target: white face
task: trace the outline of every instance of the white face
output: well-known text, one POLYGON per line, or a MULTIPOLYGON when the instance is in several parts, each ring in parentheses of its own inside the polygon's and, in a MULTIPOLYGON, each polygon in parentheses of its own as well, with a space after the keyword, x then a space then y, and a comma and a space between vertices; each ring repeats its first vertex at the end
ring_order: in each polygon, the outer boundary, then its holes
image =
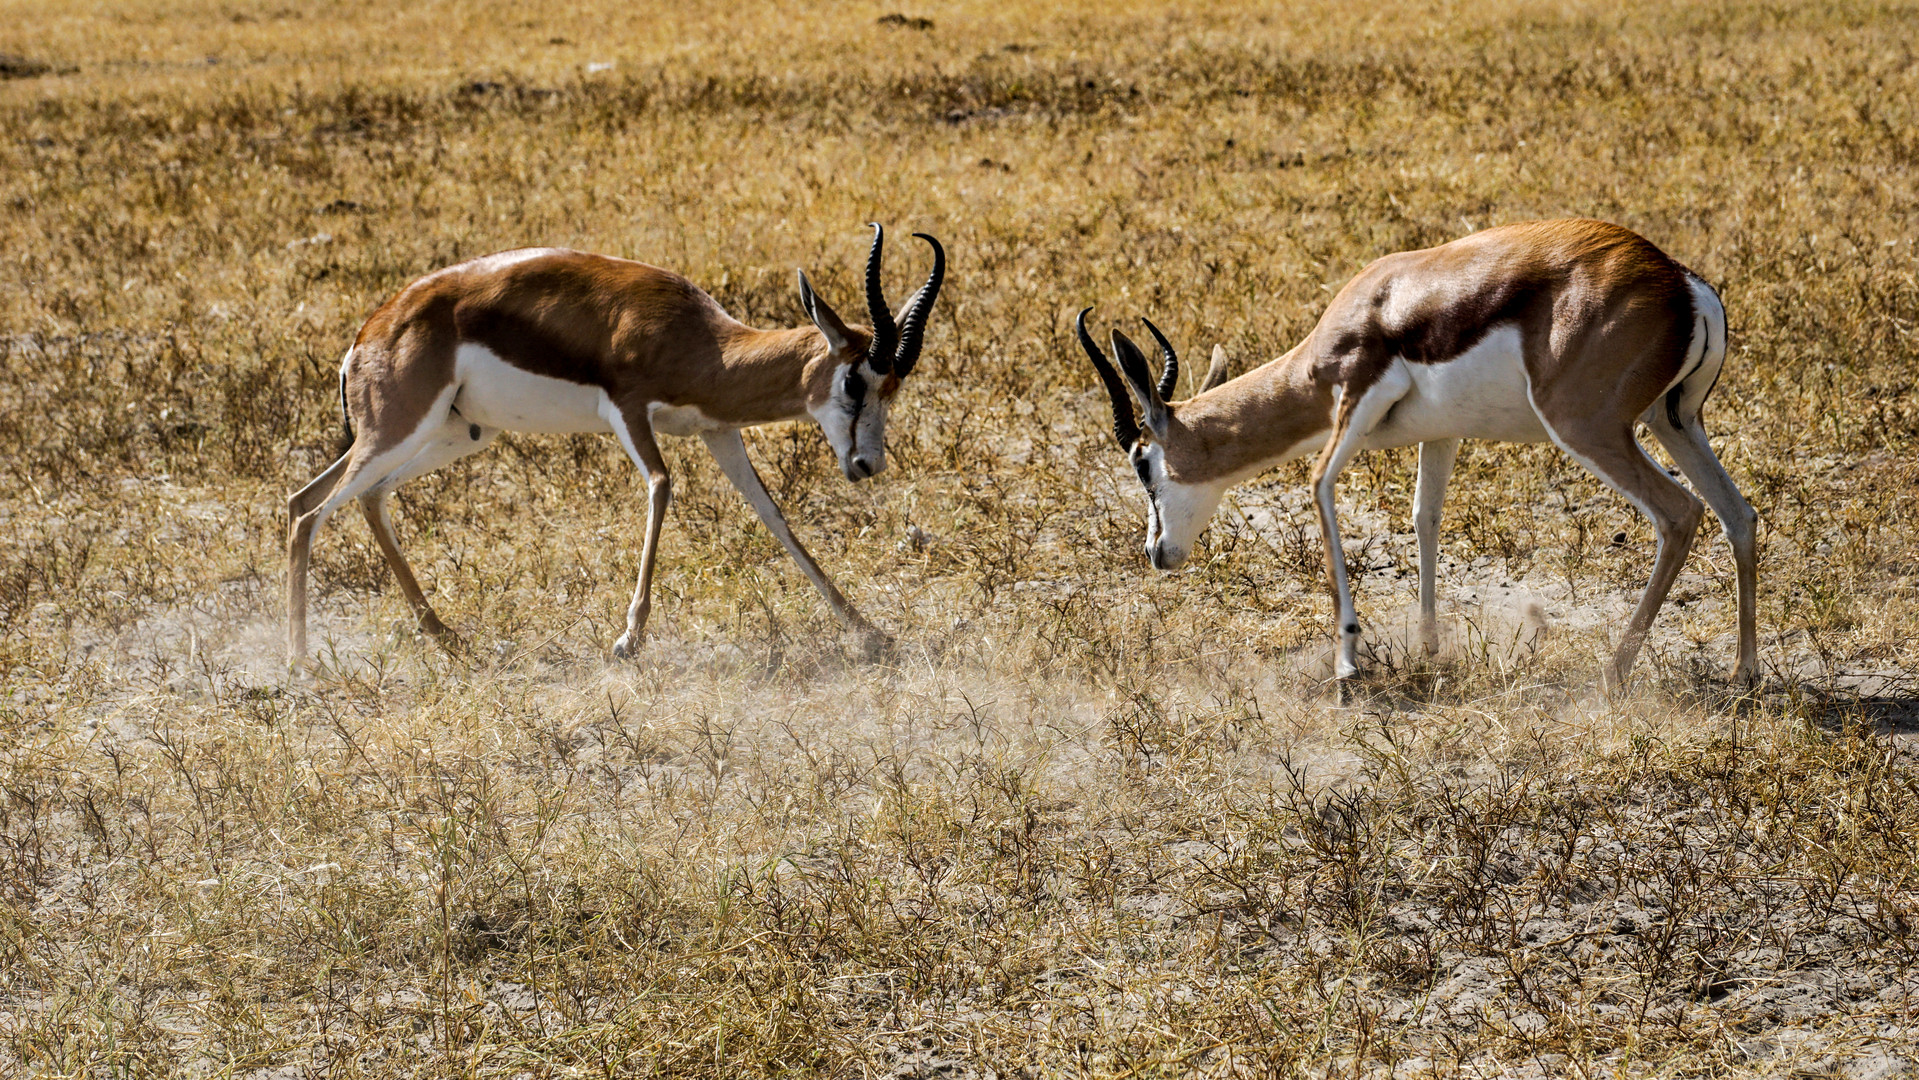
POLYGON ((1173 570, 1183 564, 1222 499, 1228 483, 1194 484, 1175 481, 1168 476, 1163 448, 1143 434, 1128 456, 1148 495, 1148 532, 1145 550, 1151 564, 1159 570, 1173 570))
POLYGON ((864 360, 855 365, 839 365, 833 377, 832 388, 824 402, 811 411, 834 449, 844 476, 856 482, 878 474, 887 468, 884 437, 890 394, 881 394, 889 382, 897 387, 897 380, 878 376, 864 360))

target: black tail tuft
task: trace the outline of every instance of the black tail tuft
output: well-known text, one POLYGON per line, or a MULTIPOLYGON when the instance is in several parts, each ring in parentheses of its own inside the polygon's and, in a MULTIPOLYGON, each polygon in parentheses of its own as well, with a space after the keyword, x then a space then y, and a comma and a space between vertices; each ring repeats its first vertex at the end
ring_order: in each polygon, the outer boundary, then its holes
POLYGON ((1675 430, 1682 430, 1684 426, 1679 415, 1679 408, 1684 396, 1685 383, 1682 379, 1667 392, 1665 399, 1665 409, 1670 426, 1675 430))
POLYGON ((355 438, 351 420, 347 407, 345 368, 343 364, 340 376, 339 385, 343 437, 336 445, 333 456, 336 460, 344 456, 351 447, 355 438))

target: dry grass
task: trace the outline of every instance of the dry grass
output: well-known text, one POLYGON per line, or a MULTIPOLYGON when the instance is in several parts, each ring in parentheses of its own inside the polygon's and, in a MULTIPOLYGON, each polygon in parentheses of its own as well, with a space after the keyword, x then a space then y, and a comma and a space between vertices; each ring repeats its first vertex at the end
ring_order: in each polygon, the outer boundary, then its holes
POLYGON ((0 672, 0 1072, 74 1076, 711 1075, 951 1076, 1867 1074, 1918 1057, 1913 673, 1919 672, 1919 358, 1913 345, 1919 12, 1907 5, 1309 5, 1267 10, 941 3, 906 9, 746 5, 706 14, 602 4, 555 16, 489 0, 419 6, 140 3, 67 9, 0 1, 0 672), (1734 323, 1733 353, 1706 422, 1762 519, 1762 700, 1735 711, 1718 687, 1733 650, 1729 559, 1709 526, 1623 702, 1596 697, 1597 666, 1649 560, 1650 531, 1578 468, 1548 450, 1469 447, 1449 507, 1441 590, 1452 645, 1437 665, 1409 664, 1395 626, 1411 598, 1410 451, 1367 458, 1342 487, 1377 662, 1362 705, 1339 709, 1323 691, 1326 607, 1296 468, 1241 490, 1188 571, 1155 577, 1139 556, 1140 498, 1103 428, 1103 401, 1066 337, 1070 311, 1154 315, 1197 360, 1218 339, 1245 365, 1291 345, 1335 286, 1372 257, 1503 221, 1570 213, 1631 225, 1720 286, 1734 323), (677 267, 751 322, 795 323, 794 264, 851 305, 866 220, 937 232, 955 258, 921 367, 895 415, 893 473, 853 488, 810 428, 758 433, 753 452, 816 554, 901 647, 885 665, 857 664, 807 584, 699 453, 668 447, 680 475, 645 657, 609 665, 644 514, 630 469, 605 440, 514 437, 401 493, 402 533, 442 612, 474 645, 453 657, 418 639, 362 526, 341 517, 316 548, 318 676, 289 684, 278 672, 283 494, 320 468, 337 434, 333 370, 359 318, 410 276, 461 257, 533 242, 574 245, 677 267))

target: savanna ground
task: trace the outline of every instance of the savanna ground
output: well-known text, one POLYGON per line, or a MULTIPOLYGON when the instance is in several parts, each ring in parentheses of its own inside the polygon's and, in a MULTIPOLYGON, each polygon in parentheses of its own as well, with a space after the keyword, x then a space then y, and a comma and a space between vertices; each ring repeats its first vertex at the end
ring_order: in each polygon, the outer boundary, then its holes
MULTIPOLYGON (((0 1, 0 1050, 0 1072, 54 1076, 669 1076, 1892 1075, 1919 1058, 1919 798, 1912 755, 1919 590, 1914 242, 1918 10, 1905 4, 1011 5, 579 5, 561 14, 484 0, 423 5, 0 1), (1436 663, 1409 659, 1411 451, 1364 458, 1341 488, 1374 667, 1350 705, 1326 691, 1327 605, 1299 465, 1240 490, 1186 571, 1145 569, 1141 502, 1068 319, 1155 316, 1200 368, 1214 340, 1244 369, 1289 347, 1339 284, 1371 258, 1501 222, 1579 213, 1633 226, 1721 288, 1735 336, 1706 422, 1762 520, 1762 695, 1733 702, 1730 558, 1710 522, 1625 696, 1600 695, 1597 669, 1650 561, 1650 529, 1554 450, 1469 445, 1448 507, 1441 595, 1448 645, 1436 663), (356 514, 337 516, 316 548, 318 672, 289 681, 280 665, 283 497, 323 466, 338 437, 335 367, 360 318, 410 277, 462 257, 532 243, 573 245, 676 267, 749 322, 794 324, 796 264, 850 313, 871 219, 939 234, 953 259, 922 362, 894 414, 891 473, 849 486, 810 426, 760 431, 748 443, 807 544, 899 647, 867 664, 695 443, 667 447, 679 475, 648 644, 637 664, 607 662, 639 559, 640 485, 610 439, 514 437, 401 493, 402 536, 464 652, 421 640, 356 514)), ((898 296, 924 273, 923 248, 899 242, 887 276, 898 296)))

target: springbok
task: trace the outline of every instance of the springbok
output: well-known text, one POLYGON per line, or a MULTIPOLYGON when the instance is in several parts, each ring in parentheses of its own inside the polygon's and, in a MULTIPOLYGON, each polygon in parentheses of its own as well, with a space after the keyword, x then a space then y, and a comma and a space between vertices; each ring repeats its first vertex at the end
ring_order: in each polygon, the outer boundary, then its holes
POLYGON ((481 257, 427 275, 406 286, 365 321, 343 361, 338 382, 351 445, 342 457, 289 499, 288 654, 295 665, 306 653, 306 583, 312 535, 331 514, 355 497, 424 632, 448 636, 398 546, 385 498, 397 485, 485 448, 501 431, 549 433, 612 432, 650 488, 638 581, 614 655, 630 658, 645 631, 660 530, 670 501, 671 481, 656 435, 700 435, 721 469, 869 653, 886 640, 844 597, 794 536, 749 459, 740 432, 746 427, 809 416, 823 429, 848 480, 858 482, 886 469, 884 433, 890 403, 915 364, 944 273, 944 251, 934 237, 915 233, 932 247, 932 272, 894 320, 880 287, 884 229, 876 223, 864 279, 872 328, 846 323, 815 293, 803 270, 798 275, 799 298, 813 325, 783 330, 757 330, 732 319, 713 298, 682 276, 638 262, 560 249, 524 249, 481 257))
POLYGON ((1623 227, 1591 220, 1555 220, 1495 227, 1430 249, 1395 254, 1374 261, 1339 291, 1307 338, 1281 357, 1228 382, 1220 349, 1202 392, 1170 404, 1178 369, 1176 352, 1152 322, 1145 322, 1164 356, 1164 373, 1156 384, 1141 349, 1116 329, 1111 336, 1120 374, 1094 342, 1080 312, 1077 334, 1112 400, 1114 434, 1148 492, 1148 559, 1161 571, 1179 567, 1229 487, 1317 449, 1311 476, 1336 614, 1338 679, 1356 676, 1359 627, 1344 562, 1334 499, 1335 479, 1360 450, 1419 445, 1413 516, 1419 556, 1420 644, 1437 652, 1434 576, 1442 501, 1461 438, 1555 444, 1651 519, 1659 545, 1650 579, 1605 673, 1608 688, 1621 687, 1690 548, 1704 511, 1696 498, 1650 459, 1634 435, 1643 422, 1719 516, 1736 562, 1738 611, 1737 683, 1750 686, 1756 678, 1756 516, 1711 449, 1699 416, 1727 355, 1725 310, 1712 288, 1648 241, 1623 227), (1136 421, 1127 387, 1139 401, 1144 423, 1136 421))

